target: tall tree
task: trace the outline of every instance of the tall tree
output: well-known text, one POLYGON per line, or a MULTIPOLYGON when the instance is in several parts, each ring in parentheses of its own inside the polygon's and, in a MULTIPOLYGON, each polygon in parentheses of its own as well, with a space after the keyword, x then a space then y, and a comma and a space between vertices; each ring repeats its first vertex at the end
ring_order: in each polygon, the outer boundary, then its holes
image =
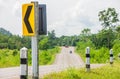
POLYGON ((114 8, 109 8, 106 10, 100 11, 98 15, 99 17, 99 21, 101 22, 101 26, 102 25, 104 29, 114 29, 117 24, 118 20, 119 22, 118 15, 118 14, 114 8))
POLYGON ((118 15, 118 14, 114 8, 109 8, 106 10, 100 11, 98 15, 99 17, 99 21, 101 22, 101 26, 102 25, 104 30, 108 30, 109 31, 108 34, 107 38, 108 44, 108 48, 110 48, 110 33, 112 28, 112 32, 115 28, 115 25, 116 27, 118 20, 119 22, 118 15))
POLYGON ((110 30, 109 29, 107 30, 102 29, 101 31, 99 31, 99 33, 96 35, 96 42, 95 45, 96 45, 96 48, 107 47, 111 48, 113 46, 113 42, 115 40, 115 32, 110 29, 110 30), (109 38, 110 40, 109 40, 109 44, 108 44, 108 35, 109 35, 109 38), (109 45, 109 46, 108 46, 109 45))
POLYGON ((84 29, 82 30, 82 34, 85 36, 89 36, 91 31, 89 28, 84 29))
POLYGON ((91 30, 88 28, 83 29, 81 32, 82 32, 81 36, 82 34, 82 40, 87 41, 91 33, 91 30))

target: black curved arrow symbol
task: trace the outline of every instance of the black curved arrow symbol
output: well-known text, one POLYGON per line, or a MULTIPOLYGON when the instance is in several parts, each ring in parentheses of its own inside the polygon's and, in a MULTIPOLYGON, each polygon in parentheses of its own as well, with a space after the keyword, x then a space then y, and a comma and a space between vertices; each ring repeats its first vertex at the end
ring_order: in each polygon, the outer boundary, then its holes
POLYGON ((33 33, 33 31, 29 22, 29 19, 28 21, 32 8, 32 6, 28 6, 27 9, 24 20, 25 23, 28 31, 29 33, 33 33))

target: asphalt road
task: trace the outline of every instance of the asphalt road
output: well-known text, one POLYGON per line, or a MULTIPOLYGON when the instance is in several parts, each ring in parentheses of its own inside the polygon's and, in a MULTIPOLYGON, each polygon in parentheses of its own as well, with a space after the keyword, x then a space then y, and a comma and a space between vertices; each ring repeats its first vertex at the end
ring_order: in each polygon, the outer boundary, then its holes
POLYGON ((62 47, 61 53, 56 56, 56 59, 54 63, 56 65, 58 65, 62 67, 83 67, 84 65, 84 63, 80 57, 80 56, 75 53, 74 52, 74 47, 70 47, 66 48, 67 47, 62 47), (69 52, 72 51, 72 53, 69 52))
MULTIPOLYGON (((60 53, 56 55, 56 57, 55 61, 52 65, 40 66, 39 67, 39 76, 42 77, 46 74, 48 74, 52 72, 57 72, 61 71, 70 67, 79 68, 84 67, 85 65, 80 56, 75 53, 74 52, 74 47, 70 47, 66 48, 67 47, 61 47, 61 49, 62 49, 60 53), (72 53, 69 52, 72 51, 72 53)), ((20 73, 20 67, 13 67, 9 68, 0 68, 0 79, 19 79, 20 73)), ((28 69, 29 76, 31 76, 32 72, 31 70, 33 69, 30 67, 28 69)), ((103 65, 93 65, 93 67, 98 67, 103 65)))

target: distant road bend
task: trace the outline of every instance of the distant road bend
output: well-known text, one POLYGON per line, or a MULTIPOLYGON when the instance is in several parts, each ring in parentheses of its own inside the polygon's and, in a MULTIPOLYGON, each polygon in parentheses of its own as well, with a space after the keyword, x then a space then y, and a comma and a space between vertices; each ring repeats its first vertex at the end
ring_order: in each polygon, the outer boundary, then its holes
MULTIPOLYGON (((74 47, 67 47, 69 48, 65 47, 62 47, 61 49, 61 53, 60 53, 56 55, 56 59, 54 63, 52 65, 40 66, 39 67, 39 73, 40 77, 41 77, 46 74, 53 72, 56 72, 61 71, 69 67, 71 67, 80 68, 85 66, 85 64, 81 58, 80 56, 75 53, 74 52, 74 47), (69 52, 72 51, 72 53, 69 52)), ((18 67, 12 67, 10 68, 0 68, 0 79, 19 79, 20 73, 20 68, 18 67)), ((32 74, 32 70, 31 72, 32 68, 30 66, 28 69, 28 72, 31 77, 32 74)), ((101 66, 103 65, 97 65, 97 67, 101 66)), ((96 67, 94 64, 93 67, 96 67)))

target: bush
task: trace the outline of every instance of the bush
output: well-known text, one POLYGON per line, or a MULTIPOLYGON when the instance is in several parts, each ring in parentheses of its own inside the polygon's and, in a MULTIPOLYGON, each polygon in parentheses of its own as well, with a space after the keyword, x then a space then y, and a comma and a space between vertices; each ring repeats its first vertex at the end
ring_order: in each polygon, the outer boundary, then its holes
POLYGON ((52 49, 44 50, 40 51, 39 56, 40 58, 39 59, 40 65, 44 65, 53 63, 55 58, 56 54, 59 53, 60 49, 59 47, 56 47, 52 49))
POLYGON ((114 42, 113 49, 113 54, 116 56, 114 57, 118 57, 118 55, 120 52, 120 40, 115 40, 114 42))
POLYGON ((0 62, 0 67, 7 67, 16 66, 20 65, 20 55, 18 51, 16 50, 2 49, 4 50, 0 50, 0 59, 1 57, 0 62), (13 51, 15 54, 13 56, 13 51), (16 52, 17 52, 17 53, 16 54, 16 52))
POLYGON ((101 47, 100 49, 95 49, 95 48, 91 41, 87 41, 89 42, 78 42, 76 50, 80 55, 85 62, 86 58, 86 53, 85 55, 86 51, 86 47, 88 47, 89 45, 90 49, 90 62, 93 63, 104 63, 108 61, 109 57, 109 49, 105 47, 101 47))
POLYGON ((12 55, 15 56, 19 53, 18 52, 17 50, 14 50, 12 55))
POLYGON ((101 48, 96 50, 91 48, 90 53, 91 58, 90 56, 91 59, 91 63, 106 63, 109 58, 109 52, 108 48, 104 47, 101 48))
POLYGON ((92 41, 88 40, 90 41, 84 42, 78 42, 77 45, 77 50, 82 50, 86 48, 86 47, 90 47, 94 48, 94 44, 92 44, 92 41))

